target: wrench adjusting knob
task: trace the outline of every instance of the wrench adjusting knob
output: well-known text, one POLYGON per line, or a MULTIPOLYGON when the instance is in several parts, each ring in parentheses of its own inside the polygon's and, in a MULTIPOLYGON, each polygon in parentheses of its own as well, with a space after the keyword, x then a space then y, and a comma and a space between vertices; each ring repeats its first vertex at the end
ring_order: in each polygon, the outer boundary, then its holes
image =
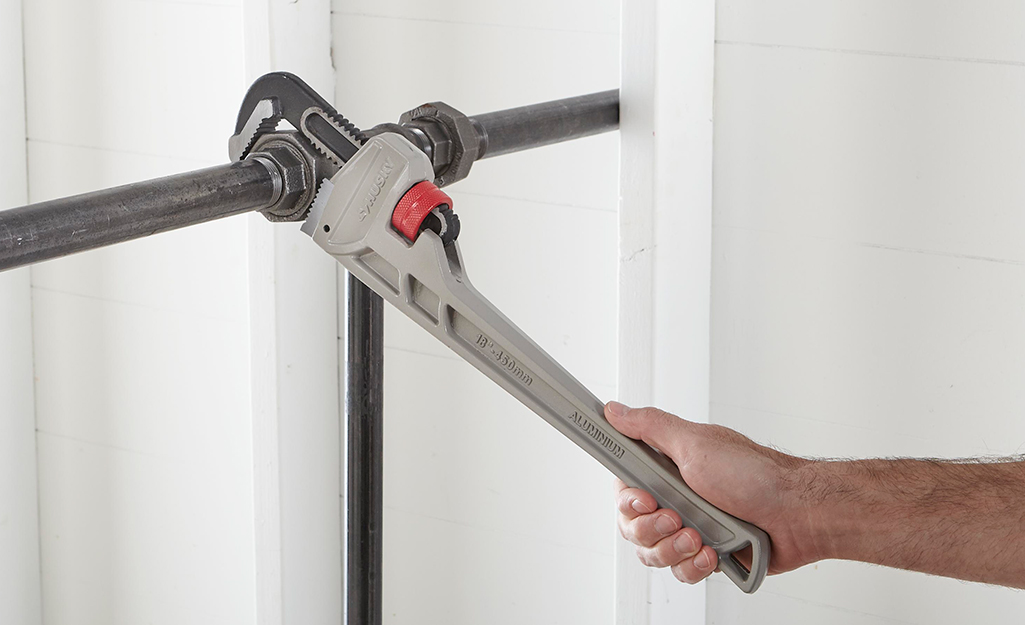
POLYGON ((460 229, 459 219, 452 209, 453 203, 450 197, 431 182, 423 181, 412 187, 397 204, 392 216, 392 226, 411 243, 415 241, 420 232, 431 230, 439 236, 446 247, 457 239, 460 229))

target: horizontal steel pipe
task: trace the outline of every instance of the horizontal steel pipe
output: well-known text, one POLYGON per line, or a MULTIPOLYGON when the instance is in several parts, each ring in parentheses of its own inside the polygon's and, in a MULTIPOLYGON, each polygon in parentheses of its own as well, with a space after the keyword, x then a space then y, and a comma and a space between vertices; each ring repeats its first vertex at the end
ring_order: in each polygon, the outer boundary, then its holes
POLYGON ((617 130, 619 123, 619 90, 612 90, 604 92, 500 111, 476 116, 471 118, 482 138, 481 159, 493 157, 617 130))
POLYGON ((32 205, 0 212, 0 271, 93 249, 271 206, 276 200, 281 188, 280 178, 274 166, 265 161, 250 160, 32 205))
MULTIPOLYGON (((241 162, 28 206, 0 212, 0 271, 93 249, 242 213, 266 209, 276 202, 281 192, 281 172, 269 160, 255 158, 241 162)), ((614 90, 605 92, 479 115, 471 119, 480 141, 479 160, 616 130, 619 122, 619 92, 614 90)))

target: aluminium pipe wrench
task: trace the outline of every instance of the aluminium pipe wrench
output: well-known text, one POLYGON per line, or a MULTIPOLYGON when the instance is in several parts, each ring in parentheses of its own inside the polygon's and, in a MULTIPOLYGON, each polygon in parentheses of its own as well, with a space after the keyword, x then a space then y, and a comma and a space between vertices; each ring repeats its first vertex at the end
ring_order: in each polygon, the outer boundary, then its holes
POLYGON ((451 199, 433 184, 434 172, 429 158, 405 138, 389 132, 372 137, 321 190, 302 229, 352 274, 555 427, 632 487, 640 487, 652 493, 663 507, 674 509, 720 556, 719 568, 746 593, 755 592, 767 573, 770 551, 769 537, 763 530, 720 511, 692 491, 682 480, 674 463, 644 443, 624 437, 605 420, 601 402, 472 287, 464 272, 458 242, 458 221, 454 216, 451 199), (750 570, 737 560, 736 552, 751 547, 750 570))

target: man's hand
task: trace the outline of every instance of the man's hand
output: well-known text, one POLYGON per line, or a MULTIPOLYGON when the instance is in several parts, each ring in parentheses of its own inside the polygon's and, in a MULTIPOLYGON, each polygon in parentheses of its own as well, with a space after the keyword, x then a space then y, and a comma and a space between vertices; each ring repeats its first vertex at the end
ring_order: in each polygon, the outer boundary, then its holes
MULTIPOLYGON (((619 432, 657 448, 675 462, 686 484, 711 504, 766 531, 773 542, 769 574, 786 572, 825 558, 856 560, 961 579, 1025 588, 1025 463, 1019 458, 986 461, 888 460, 830 461, 797 458, 757 444, 733 430, 719 426, 692 423, 654 408, 632 409, 614 402, 605 406, 605 416, 619 432)), ((638 558, 649 567, 669 567, 681 582, 696 583, 715 571, 716 553, 702 544, 696 530, 682 527, 678 513, 658 508, 654 496, 616 480, 619 529, 625 538, 637 545, 638 558)))
MULTIPOLYGON (((793 472, 809 462, 759 445, 736 432, 719 426, 692 423, 654 408, 631 409, 612 401, 606 406, 605 415, 612 425, 626 436, 643 441, 664 453, 676 463, 685 482, 699 495, 717 507, 768 532, 772 540, 770 573, 785 572, 815 561, 818 557, 810 535, 804 502, 792 492, 793 472)), ((717 555, 711 547, 702 546, 698 533, 692 528, 683 528, 679 514, 669 509, 658 509, 655 498, 644 490, 630 488, 617 478, 616 484, 620 531, 625 538, 638 546, 637 555, 646 566, 669 567, 678 580, 688 583, 700 582, 717 568, 717 555)))

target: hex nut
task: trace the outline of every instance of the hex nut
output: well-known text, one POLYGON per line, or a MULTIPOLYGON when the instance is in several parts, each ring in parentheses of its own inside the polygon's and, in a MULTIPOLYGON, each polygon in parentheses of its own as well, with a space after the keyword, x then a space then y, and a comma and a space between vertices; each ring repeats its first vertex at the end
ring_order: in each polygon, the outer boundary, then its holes
POLYGON ((278 167, 281 178, 282 188, 279 200, 271 207, 262 212, 267 219, 274 222, 299 221, 304 219, 315 194, 315 184, 314 171, 316 164, 307 159, 300 148, 292 143, 291 138, 284 135, 268 135, 257 143, 246 158, 262 157, 271 161, 278 167))
POLYGON ((419 120, 430 120, 438 122, 447 130, 452 143, 451 160, 447 167, 440 171, 435 182, 440 187, 450 185, 467 177, 473 164, 480 156, 480 139, 470 118, 451 106, 442 102, 436 102, 423 105, 402 115, 400 119, 401 124, 415 122, 419 120))

